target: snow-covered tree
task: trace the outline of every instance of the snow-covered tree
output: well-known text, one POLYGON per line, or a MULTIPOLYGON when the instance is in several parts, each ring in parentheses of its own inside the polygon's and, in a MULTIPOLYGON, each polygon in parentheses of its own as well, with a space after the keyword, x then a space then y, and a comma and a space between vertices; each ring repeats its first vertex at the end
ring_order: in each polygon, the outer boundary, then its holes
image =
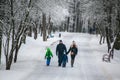
POLYGON ((5 8, 5 12, 6 14, 4 15, 8 17, 5 19, 0 20, 3 22, 3 25, 4 23, 3 27, 0 28, 2 29, 4 36, 3 43, 3 47, 4 53, 6 57, 6 69, 9 70, 11 66, 13 58, 14 56, 14 62, 16 62, 17 58, 18 51, 21 46, 22 43, 25 36, 24 36, 26 32, 28 26, 27 23, 28 18, 29 14, 29 12, 31 5, 31 0, 30 1, 26 1, 24 4, 26 5, 21 5, 21 1, 17 0, 16 1, 10 0, 11 1, 6 1, 7 4, 4 6, 6 6, 5 8))
MULTIPOLYGON (((113 52, 114 46, 113 47, 112 43, 113 45, 116 40, 117 35, 119 32, 120 31, 119 26, 119 18, 118 18, 120 7, 117 6, 119 6, 118 2, 120 1, 118 0, 113 0, 115 1, 111 0, 87 0, 89 1, 88 5, 89 3, 89 7, 88 7, 86 12, 88 16, 88 18, 87 19, 91 21, 89 23, 93 24, 95 21, 96 26, 96 30, 97 28, 101 36, 101 40, 102 39, 102 35, 104 39, 106 36, 106 40, 108 47, 108 53, 111 53, 111 49, 113 52)), ((110 54, 111 56, 113 55, 111 54, 110 54)))

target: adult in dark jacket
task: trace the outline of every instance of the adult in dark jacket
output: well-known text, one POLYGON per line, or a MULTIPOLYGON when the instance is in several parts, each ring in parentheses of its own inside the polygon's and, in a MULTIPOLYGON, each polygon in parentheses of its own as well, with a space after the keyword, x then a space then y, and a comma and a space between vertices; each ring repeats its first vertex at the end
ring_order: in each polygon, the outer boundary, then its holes
POLYGON ((67 54, 70 53, 71 57, 71 67, 73 67, 75 58, 76 54, 77 56, 78 50, 77 46, 74 40, 72 43, 72 44, 69 49, 67 53, 67 54))
POLYGON ((64 45, 61 39, 59 42, 59 43, 56 48, 56 54, 58 57, 58 66, 61 66, 62 60, 64 53, 68 52, 67 51, 65 44, 64 45))

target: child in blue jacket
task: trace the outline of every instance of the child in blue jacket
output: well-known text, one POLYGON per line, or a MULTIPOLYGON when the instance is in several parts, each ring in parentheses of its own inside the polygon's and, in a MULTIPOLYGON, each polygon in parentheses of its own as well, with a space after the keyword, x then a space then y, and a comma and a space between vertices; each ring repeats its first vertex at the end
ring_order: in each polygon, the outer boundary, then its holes
POLYGON ((63 54, 62 63, 62 67, 66 67, 66 63, 68 62, 68 58, 66 54, 63 54))

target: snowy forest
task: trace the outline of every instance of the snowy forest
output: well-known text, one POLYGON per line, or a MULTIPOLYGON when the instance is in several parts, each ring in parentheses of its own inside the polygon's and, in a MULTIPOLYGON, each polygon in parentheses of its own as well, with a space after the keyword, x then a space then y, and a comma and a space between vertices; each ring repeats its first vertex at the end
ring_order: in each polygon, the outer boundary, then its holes
POLYGON ((17 62, 17 58, 21 47, 26 44, 26 37, 32 37, 36 40, 37 38, 41 36, 44 42, 45 41, 46 42, 49 37, 51 37, 53 33, 58 32, 82 33, 88 33, 94 35, 100 35, 98 43, 101 45, 105 43, 107 44, 107 54, 103 55, 101 58, 105 59, 107 55, 109 63, 114 57, 114 49, 119 50, 120 50, 120 0, 0 0, 0 64, 1 62, 1 54, 4 54, 6 63, 6 70, 10 70, 11 69, 11 65, 17 62), (37 35, 40 34, 40 36, 37 35))

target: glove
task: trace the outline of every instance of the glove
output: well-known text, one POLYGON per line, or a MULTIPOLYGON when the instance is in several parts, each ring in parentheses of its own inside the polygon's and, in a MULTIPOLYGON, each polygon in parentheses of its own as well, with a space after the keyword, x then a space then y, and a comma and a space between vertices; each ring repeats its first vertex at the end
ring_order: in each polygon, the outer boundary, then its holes
POLYGON ((68 55, 68 52, 66 52, 66 55, 68 55))

